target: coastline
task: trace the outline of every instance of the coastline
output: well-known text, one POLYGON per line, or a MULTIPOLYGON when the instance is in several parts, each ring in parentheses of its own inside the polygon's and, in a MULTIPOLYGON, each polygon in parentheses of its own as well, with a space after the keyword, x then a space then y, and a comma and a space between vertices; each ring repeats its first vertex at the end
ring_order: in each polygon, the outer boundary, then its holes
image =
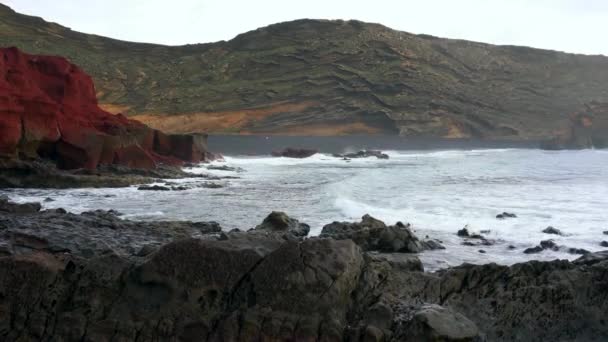
POLYGON ((208 138, 208 145, 210 150, 224 155, 269 155, 274 151, 283 149, 288 147, 310 149, 314 149, 327 154, 364 150, 395 150, 412 151, 484 149, 522 148, 527 149, 540 149, 541 140, 522 141, 508 140, 449 139, 434 138, 406 138, 396 135, 358 135, 336 136, 309 136, 265 135, 218 135, 210 134, 208 138))
POLYGON ((608 256, 606 252, 590 254, 573 261, 529 262, 509 266, 467 264, 431 273, 425 272, 415 252, 428 248, 404 225, 387 226, 376 220, 364 217, 360 223, 335 223, 319 237, 306 238, 308 226, 282 213, 273 213, 252 230, 223 232, 215 222, 139 222, 118 219, 117 212, 98 210, 75 215, 59 209, 40 211, 40 204, 15 204, 0 198, 1 258, 0 288, 4 294, 0 316, 6 324, 2 329, 5 340, 54 338, 94 340, 108 336, 124 339, 232 340, 247 341, 259 339, 411 341, 435 339, 471 341, 498 340, 568 340, 574 335, 578 339, 590 340, 608 338, 608 329, 602 320, 608 306, 604 293, 608 271, 608 256))

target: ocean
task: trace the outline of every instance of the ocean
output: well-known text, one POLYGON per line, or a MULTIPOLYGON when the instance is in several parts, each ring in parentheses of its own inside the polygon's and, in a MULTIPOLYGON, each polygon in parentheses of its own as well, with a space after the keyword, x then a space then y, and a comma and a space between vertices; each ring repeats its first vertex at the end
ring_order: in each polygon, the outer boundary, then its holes
MULTIPOLYGON (((334 221, 357 221, 366 213, 391 224, 399 221, 412 224, 417 236, 440 239, 447 249, 422 253, 421 258, 427 270, 459 265, 464 262, 511 264, 528 260, 574 259, 579 256, 567 253, 565 249, 558 251, 546 250, 537 254, 524 254, 523 249, 537 245, 542 240, 553 238, 558 245, 595 251, 601 250, 600 242, 608 239, 602 232, 608 230, 608 150, 550 151, 502 148, 496 149, 401 151, 383 151, 391 157, 387 160, 372 158, 345 161, 327 154, 318 154, 306 159, 275 158, 268 156, 249 156, 227 155, 224 162, 210 163, 238 168, 234 171, 208 170, 205 164, 190 168, 189 172, 239 177, 212 181, 224 187, 215 189, 198 188, 182 191, 138 191, 136 187, 117 189, 16 189, 0 191, 18 202, 41 201, 50 196, 54 201, 42 203, 45 208, 61 207, 75 213, 96 209, 114 209, 124 213, 124 218, 143 220, 173 220, 218 221, 226 231, 234 228, 247 229, 257 226, 271 211, 282 211, 312 226, 311 235, 319 234, 323 226, 334 221), (489 231, 483 234, 497 243, 491 246, 465 246, 455 233, 466 225, 474 232, 489 231), (564 231, 565 236, 549 235, 541 232, 549 225, 564 231), (498 220, 496 215, 505 211, 515 213, 517 218, 498 220)), ((176 181, 182 183, 193 183, 207 181, 194 178, 176 181)))

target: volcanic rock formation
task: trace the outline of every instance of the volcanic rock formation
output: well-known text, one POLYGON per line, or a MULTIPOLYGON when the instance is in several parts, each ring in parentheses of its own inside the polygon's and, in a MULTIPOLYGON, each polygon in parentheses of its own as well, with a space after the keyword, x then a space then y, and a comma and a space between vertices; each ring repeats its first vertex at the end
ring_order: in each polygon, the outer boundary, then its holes
MULTIPOLYGON (((297 221, 282 213, 274 213, 261 226, 248 232, 221 232, 221 227, 215 222, 137 222, 119 219, 116 212, 98 210, 75 215, 60 209, 40 211, 40 204, 16 204, 0 197, 0 340, 5 341, 160 341, 479 341, 605 341, 608 337, 606 287, 608 283, 608 253, 589 254, 575 261, 528 262, 511 266, 487 265, 466 265, 427 274, 416 255, 401 249, 396 253, 366 252, 378 237, 373 234, 358 234, 356 243, 343 236, 303 239, 297 221)), ((364 229, 393 229, 367 216, 360 224, 332 224, 332 230, 347 232, 364 229)), ((405 235, 382 233, 380 239, 388 243, 391 238, 399 245, 405 235)), ((408 230, 407 238, 417 245, 418 239, 408 230)))
POLYGON ((201 134, 181 135, 168 135, 122 115, 113 115, 99 108, 92 79, 79 68, 62 57, 28 55, 14 48, 2 48, 0 52, 0 156, 12 158, 17 157, 24 159, 41 158, 54 160, 61 169, 94 169, 101 165, 114 164, 143 169, 155 168, 158 164, 180 165, 184 162, 199 162, 209 157, 206 145, 206 135, 201 134))

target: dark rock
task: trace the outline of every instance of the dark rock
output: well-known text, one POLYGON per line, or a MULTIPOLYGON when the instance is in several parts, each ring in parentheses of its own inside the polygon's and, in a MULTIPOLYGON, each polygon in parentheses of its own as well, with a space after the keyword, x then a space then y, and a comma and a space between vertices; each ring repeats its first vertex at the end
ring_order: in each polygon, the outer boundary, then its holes
POLYGON ((278 151, 274 151, 270 154, 275 157, 301 158, 307 158, 319 152, 315 149, 292 148, 285 148, 285 149, 278 151))
POLYGON ((138 187, 138 190, 147 191, 170 191, 171 189, 171 188, 159 185, 143 185, 138 187))
POLYGON ((583 255, 590 254, 591 252, 587 250, 578 248, 568 248, 567 251, 568 253, 573 254, 583 255))
POLYGON ((465 225, 465 227, 459 230, 458 229, 457 236, 462 237, 469 237, 469 232, 467 227, 465 225))
POLYGON ((540 246, 536 246, 534 247, 528 248, 523 251, 523 253, 528 254, 533 254, 542 252, 544 249, 540 246))
POLYGON ((232 167, 225 165, 210 165, 206 167, 208 168, 206 169, 211 170, 227 171, 236 172, 243 172, 244 170, 244 169, 237 167, 232 167))
POLYGON ((600 244, 601 247, 607 247, 608 249, 608 241, 602 241, 600 244))
POLYGON ((341 158, 345 160, 347 160, 357 158, 362 158, 375 157, 379 159, 389 159, 389 156, 386 154, 376 150, 363 150, 355 153, 337 154, 333 154, 334 157, 341 158))
POLYGON ((286 213, 273 211, 265 218, 261 224, 255 227, 256 230, 266 230, 274 232, 287 232, 292 234, 297 237, 303 237, 307 236, 310 230, 310 226, 304 223, 300 223, 297 219, 290 218, 286 213))
POLYGON ((214 222, 165 221, 153 222, 143 222, 124 220, 118 217, 120 212, 99 210, 83 212, 79 215, 68 213, 62 209, 52 209, 43 211, 14 212, 3 215, 0 221, 0 245, 7 246, 18 255, 34 250, 54 253, 59 252, 68 252, 74 256, 89 257, 100 254, 105 250, 112 250, 117 256, 129 256, 134 254, 145 245, 160 245, 176 240, 193 237, 200 238, 218 233, 222 230, 218 223, 214 222), (23 240, 15 237, 32 237, 29 241, 45 241, 37 244, 18 242, 23 240))
POLYGON ((484 250, 479 250, 478 252, 482 254, 485 254, 487 252, 484 250))
POLYGON ((440 250, 447 249, 441 243, 441 241, 434 239, 425 239, 421 241, 421 243, 425 250, 440 250))
POLYGON ((0 196, 0 212, 19 214, 35 213, 40 211, 41 207, 41 204, 36 202, 32 203, 27 203, 19 204, 11 202, 8 197, 4 196, 0 196))
POLYGON ((508 248, 508 249, 512 250, 517 248, 513 245, 509 245, 508 248))
POLYGON ((605 235, 608 235, 608 231, 603 231, 604 236, 605 235))
POLYGON ((541 232, 548 234, 561 235, 559 236, 564 235, 560 230, 555 228, 551 226, 550 226, 546 228, 541 232))
POLYGON ((497 220, 498 219, 515 218, 517 217, 517 215, 513 213, 504 212, 501 214, 496 215, 497 220))
POLYGON ((44 202, 51 202, 56 201, 52 198, 48 197, 44 199, 44 202))
POLYGON ((144 245, 136 254, 136 256, 143 257, 147 256, 151 254, 159 249, 159 246, 150 244, 146 244, 148 245, 144 245))
POLYGON ((415 309, 409 309, 407 314, 403 314, 398 320, 394 333, 394 341, 400 341, 473 341, 481 336, 476 324, 463 315, 451 309, 434 304, 427 304, 415 309))
POLYGON ((540 245, 542 249, 550 249, 556 251, 560 248, 555 244, 556 243, 552 240, 544 240, 540 242, 540 245))
MULTIPOLYGON (((528 262, 511 266, 467 264, 433 273, 425 273, 419 258, 410 254, 365 252, 349 239, 312 238, 304 240, 287 240, 270 233, 274 226, 244 232, 221 233, 218 223, 166 222, 139 222, 122 220, 111 212, 96 209, 79 215, 54 213, 46 211, 25 214, 3 213, 0 222, 0 322, 3 340, 104 341, 156 340, 195 341, 202 339, 214 341, 312 340, 337 341, 366 339, 384 341, 430 341, 521 340, 525 341, 606 340, 608 332, 604 319, 608 304, 605 294, 608 252, 588 254, 574 261, 528 262)), ((380 221, 365 216, 361 222, 331 226, 336 231, 355 231, 388 228, 380 221)), ((410 229, 404 224, 395 224, 394 229, 410 229)))
POLYGON ((213 182, 205 182, 201 184, 200 183, 200 187, 204 188, 215 189, 221 188, 225 187, 221 184, 213 182))
POLYGON ((160 178, 164 179, 189 178, 196 177, 209 179, 209 175, 194 175, 183 171, 178 168, 160 165, 153 169, 138 169, 115 165, 103 165, 94 170, 79 169, 75 170, 60 170, 53 163, 42 160, 28 160, 8 159, 0 157, 0 188, 107 188, 126 187, 136 184, 143 184, 156 182, 160 178))
POLYGON ((324 226, 320 236, 341 240, 344 239, 351 239, 365 251, 397 252, 406 253, 417 253, 429 248, 438 247, 433 243, 425 244, 420 241, 409 228, 409 226, 399 222, 393 226, 387 226, 381 221, 374 218, 369 215, 363 215, 361 222, 350 223, 348 222, 334 222, 324 226))

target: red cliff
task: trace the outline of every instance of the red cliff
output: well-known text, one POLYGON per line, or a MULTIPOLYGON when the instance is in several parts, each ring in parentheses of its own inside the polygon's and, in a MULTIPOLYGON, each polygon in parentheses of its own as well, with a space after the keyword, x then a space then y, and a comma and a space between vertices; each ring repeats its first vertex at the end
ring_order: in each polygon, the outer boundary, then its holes
POLYGON ((155 168, 159 163, 180 165, 184 162, 201 162, 210 155, 206 148, 206 135, 166 135, 137 121, 128 119, 121 114, 113 115, 99 108, 92 79, 77 66, 60 57, 30 55, 13 48, 2 48, 0 52, 0 155, 27 158, 46 158, 55 160, 59 167, 67 169, 83 168, 92 169, 102 164, 116 164, 139 168, 155 168))

